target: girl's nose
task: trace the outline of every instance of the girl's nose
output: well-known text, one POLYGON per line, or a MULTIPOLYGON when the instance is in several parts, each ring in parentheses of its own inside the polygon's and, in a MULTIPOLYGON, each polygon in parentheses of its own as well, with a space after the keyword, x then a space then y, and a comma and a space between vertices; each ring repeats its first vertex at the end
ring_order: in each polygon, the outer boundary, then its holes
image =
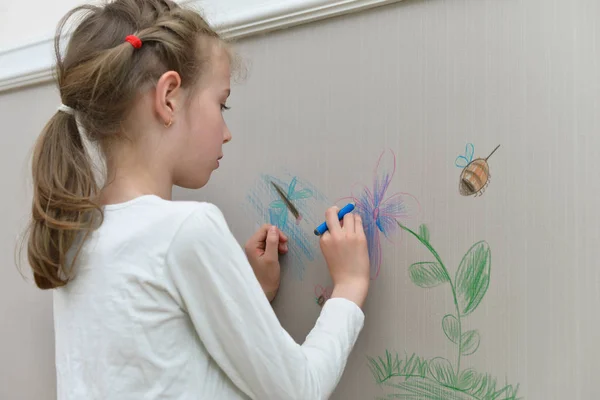
POLYGON ((230 132, 228 127, 226 127, 225 130, 224 134, 224 138, 223 143, 227 143, 231 141, 232 137, 231 133, 230 132))

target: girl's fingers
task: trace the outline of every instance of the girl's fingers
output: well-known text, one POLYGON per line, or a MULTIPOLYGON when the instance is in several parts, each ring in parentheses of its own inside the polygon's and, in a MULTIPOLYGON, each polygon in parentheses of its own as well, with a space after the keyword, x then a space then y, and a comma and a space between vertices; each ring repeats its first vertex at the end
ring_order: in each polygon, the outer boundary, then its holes
POLYGON ((347 213, 343 218, 343 227, 344 231, 352 233, 356 232, 355 231, 355 219, 354 214, 351 213, 347 213))

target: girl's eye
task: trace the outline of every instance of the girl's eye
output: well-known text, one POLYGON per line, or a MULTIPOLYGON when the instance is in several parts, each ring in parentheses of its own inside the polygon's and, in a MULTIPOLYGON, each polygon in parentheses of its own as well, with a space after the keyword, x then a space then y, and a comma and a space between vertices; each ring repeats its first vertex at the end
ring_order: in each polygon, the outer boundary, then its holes
POLYGON ((231 107, 227 107, 225 104, 221 104, 221 109, 222 111, 227 110, 231 109, 229 108, 231 107))

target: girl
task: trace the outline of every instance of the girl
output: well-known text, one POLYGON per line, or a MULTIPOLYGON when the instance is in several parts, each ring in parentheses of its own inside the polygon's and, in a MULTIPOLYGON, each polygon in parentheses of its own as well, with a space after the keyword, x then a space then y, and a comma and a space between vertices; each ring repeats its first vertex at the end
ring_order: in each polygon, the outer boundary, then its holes
POLYGON ((329 230, 319 242, 334 283, 333 293, 303 345, 297 345, 279 323, 269 303, 279 288, 280 267, 277 254, 287 252, 287 238, 274 227, 263 226, 248 242, 244 252, 231 233, 221 211, 211 203, 171 201, 172 185, 188 188, 203 188, 223 156, 222 145, 232 139, 222 116, 230 90, 230 54, 224 42, 195 11, 185 9, 168 0, 115 0, 101 7, 86 5, 71 10, 60 23, 57 38, 57 77, 62 104, 45 127, 37 143, 33 163, 34 196, 27 254, 38 288, 53 289, 58 399, 297 399, 308 400, 328 398, 338 382, 365 319, 361 310, 369 284, 368 252, 361 219, 350 213, 340 225, 334 207, 326 211, 329 230), (86 144, 88 140, 97 144, 106 165, 106 184, 99 185, 86 144), (58 48, 62 29, 72 15, 85 12, 80 24, 74 29, 63 59, 58 48))

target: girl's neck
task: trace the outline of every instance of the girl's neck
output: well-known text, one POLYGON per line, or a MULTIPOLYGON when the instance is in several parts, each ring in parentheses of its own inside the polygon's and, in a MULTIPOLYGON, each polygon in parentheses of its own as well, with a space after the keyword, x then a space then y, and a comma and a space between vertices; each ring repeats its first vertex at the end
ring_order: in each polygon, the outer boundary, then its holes
POLYGON ((126 167, 116 168, 108 168, 106 182, 99 195, 99 203, 103 205, 116 204, 128 201, 140 196, 152 194, 167 200, 172 200, 172 190, 173 184, 169 176, 164 171, 154 170, 149 166, 134 166, 130 165, 126 167))

